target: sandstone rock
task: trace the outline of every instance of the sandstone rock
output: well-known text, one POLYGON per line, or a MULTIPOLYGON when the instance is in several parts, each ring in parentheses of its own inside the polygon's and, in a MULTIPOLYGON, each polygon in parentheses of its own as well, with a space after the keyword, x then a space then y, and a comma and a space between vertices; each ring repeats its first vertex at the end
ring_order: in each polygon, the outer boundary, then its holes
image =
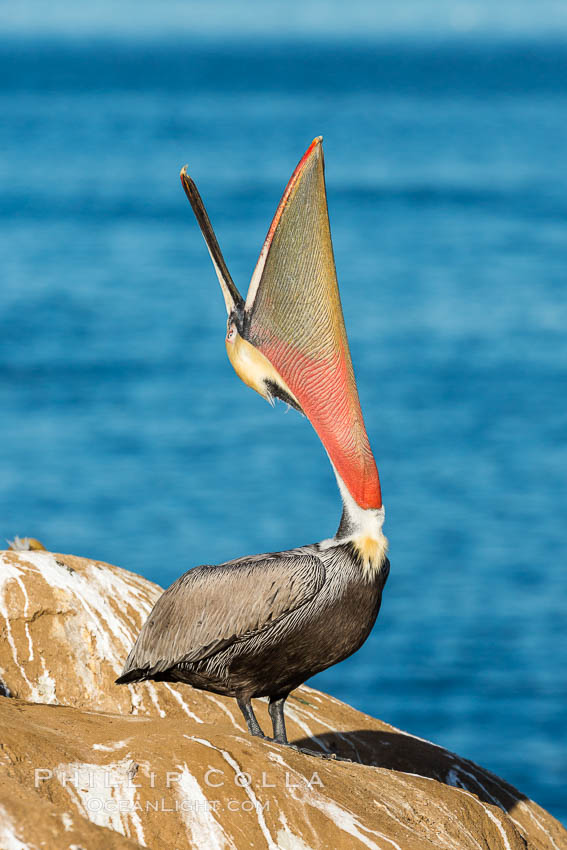
MULTIPOLYGON (((38 551, 7 551, 0 554, 0 627, 3 639, 0 651, 0 681, 11 695, 33 702, 69 705, 119 713, 192 716, 191 704, 197 704, 188 689, 162 684, 115 686, 114 682, 145 618, 162 591, 158 586, 132 573, 110 565, 71 556, 38 551)), ((217 705, 216 713, 224 713, 217 705)))
MULTIPOLYGON (((0 554, 0 677, 12 698, 0 698, 0 848, 10 848, 159 848, 268 848, 284 850, 347 848, 479 850, 567 850, 567 832, 544 810, 489 772, 441 748, 404 733, 304 686, 289 697, 289 738, 303 746, 352 760, 319 759, 248 735, 234 701, 177 685, 114 686, 113 682, 145 616, 161 590, 156 585, 116 567, 70 556, 31 551, 0 554)), ((266 703, 258 701, 259 721, 269 730, 266 703)))

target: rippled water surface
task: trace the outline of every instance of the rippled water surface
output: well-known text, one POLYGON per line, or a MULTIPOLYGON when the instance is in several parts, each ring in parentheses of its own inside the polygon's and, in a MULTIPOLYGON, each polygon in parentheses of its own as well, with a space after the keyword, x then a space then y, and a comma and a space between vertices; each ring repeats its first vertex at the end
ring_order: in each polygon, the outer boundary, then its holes
POLYGON ((284 184, 311 137, 324 134, 330 213, 340 285, 362 403, 383 483, 392 568, 378 624, 360 653, 315 678, 315 684, 369 713, 464 754, 502 775, 556 815, 567 820, 566 475, 567 49, 553 43, 509 44, 477 41, 460 44, 194 43, 187 41, 0 41, 0 211, 2 275, 0 290, 0 536, 34 535, 51 548, 114 562, 166 585, 192 565, 319 540, 334 533, 341 509, 329 463, 308 422, 281 405, 273 410, 235 378, 224 353, 225 309, 206 251, 177 177, 186 161, 200 187, 234 277, 244 291, 284 184))

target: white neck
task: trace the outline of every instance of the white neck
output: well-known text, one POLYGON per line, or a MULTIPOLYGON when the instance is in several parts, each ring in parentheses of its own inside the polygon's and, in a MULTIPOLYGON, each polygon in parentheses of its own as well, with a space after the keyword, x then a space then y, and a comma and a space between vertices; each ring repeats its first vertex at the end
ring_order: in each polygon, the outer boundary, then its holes
POLYGON ((324 545, 333 545, 351 542, 358 554, 363 572, 369 579, 375 571, 380 570, 385 560, 388 546, 388 542, 382 531, 385 515, 384 505, 378 509, 365 509, 359 506, 352 497, 333 464, 333 466, 343 503, 343 514, 339 528, 335 537, 328 541, 324 541, 324 545))
POLYGON ((385 517, 385 511, 384 506, 378 509, 365 509, 359 506, 351 495, 339 474, 334 469, 342 499, 344 511, 340 527, 335 538, 342 540, 365 536, 378 539, 382 533, 382 528, 385 517))

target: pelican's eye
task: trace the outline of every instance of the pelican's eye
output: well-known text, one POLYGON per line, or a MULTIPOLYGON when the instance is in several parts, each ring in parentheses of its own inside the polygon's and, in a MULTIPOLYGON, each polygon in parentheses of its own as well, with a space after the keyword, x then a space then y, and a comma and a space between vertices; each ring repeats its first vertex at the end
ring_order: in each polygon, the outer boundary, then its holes
POLYGON ((236 338, 237 334, 237 329, 234 323, 230 323, 228 327, 226 339, 228 340, 226 341, 234 342, 236 338))

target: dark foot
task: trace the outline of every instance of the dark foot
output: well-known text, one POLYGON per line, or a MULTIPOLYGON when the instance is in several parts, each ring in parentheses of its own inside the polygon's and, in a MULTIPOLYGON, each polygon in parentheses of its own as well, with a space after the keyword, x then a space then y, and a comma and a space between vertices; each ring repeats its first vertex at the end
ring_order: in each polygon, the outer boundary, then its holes
POLYGON ((339 756, 334 753, 325 753, 318 750, 313 750, 306 748, 299 747, 296 745, 287 741, 284 742, 275 738, 271 738, 267 736, 263 736, 267 742, 275 743, 286 747, 302 754, 326 760, 334 760, 353 763, 352 759, 339 756))
POLYGON ((314 751, 309 749, 303 748, 298 748, 301 753, 315 757, 327 760, 335 760, 349 763, 353 763, 353 760, 349 758, 339 756, 334 753, 326 753, 319 751, 314 751))
POLYGON ((291 747, 297 751, 303 754, 322 759, 329 760, 334 760, 352 763, 352 759, 342 757, 338 756, 334 753, 327 753, 299 747, 293 744, 287 744, 291 747))
POLYGON ((257 737, 264 738, 266 737, 263 732, 255 716, 250 699, 243 699, 237 698, 237 703, 244 716, 250 734, 257 737))

